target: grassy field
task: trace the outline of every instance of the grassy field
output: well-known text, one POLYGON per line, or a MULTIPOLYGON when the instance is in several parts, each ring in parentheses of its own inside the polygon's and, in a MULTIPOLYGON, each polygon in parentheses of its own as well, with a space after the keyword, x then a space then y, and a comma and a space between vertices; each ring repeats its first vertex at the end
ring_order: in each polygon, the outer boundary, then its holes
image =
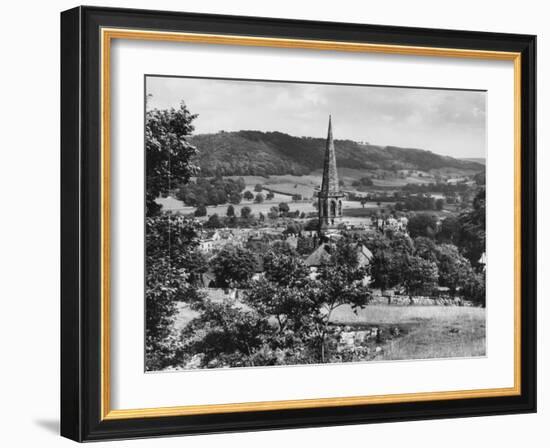
MULTIPOLYGON (((280 199, 283 200, 290 200, 292 195, 299 194, 304 198, 313 198, 315 189, 319 187, 323 176, 318 174, 298 176, 288 174, 290 175, 272 175, 268 177, 250 176, 240 176, 245 180, 246 188, 252 191, 256 184, 260 184, 269 189, 273 189, 277 191, 285 194, 286 199, 280 199)), ((232 177, 240 177, 238 176, 229 176, 232 177)))
MULTIPOLYGON (((234 205, 235 214, 239 215, 242 208, 246 206, 250 208, 253 214, 257 216, 262 212, 265 216, 270 211, 271 207, 278 207, 280 202, 287 202, 291 212, 298 210, 306 213, 317 212, 311 202, 292 202, 290 196, 282 196, 278 199, 277 196, 273 199, 259 204, 249 201, 244 200, 238 205, 234 205)), ((157 199, 158 203, 162 204, 164 210, 176 211, 185 214, 192 214, 196 209, 196 207, 186 206, 183 202, 171 197, 165 198, 157 199)), ((225 217, 229 203, 215 206, 207 206, 207 215, 204 219, 214 214, 225 217)))
MULTIPOLYGON (((240 204, 234 206, 235 213, 240 216, 240 210, 245 206, 250 207, 254 215, 258 216, 260 212, 266 215, 270 211, 271 207, 278 207, 280 202, 284 202, 288 203, 291 213, 297 210, 306 214, 318 212, 313 205, 313 201, 292 201, 290 196, 280 195, 276 194, 273 199, 264 201, 263 203, 258 204, 252 201, 243 200, 240 204)), ((359 207, 357 202, 349 201, 343 201, 344 216, 351 217, 360 218, 360 221, 371 215, 372 211, 369 214, 368 209, 376 209, 379 207, 374 203, 369 203, 365 204, 365 208, 359 207), (348 209, 352 211, 347 212, 348 209)), ((185 214, 192 214, 196 209, 196 207, 187 206, 182 202, 174 198, 170 197, 157 199, 157 203, 161 204, 164 210, 178 212, 185 214)), ((229 204, 214 206, 207 206, 207 216, 202 219, 206 220, 210 216, 214 214, 221 216, 225 216, 229 204)), ((264 195, 268 192, 264 191, 264 195)))
MULTIPOLYGON (((345 182, 348 190, 353 188, 351 188, 353 181, 366 176, 373 178, 374 187, 382 187, 386 188, 393 187, 400 187, 410 183, 411 184, 418 184, 431 183, 435 182, 434 176, 428 172, 416 170, 401 170, 396 173, 386 172, 386 179, 376 179, 377 171, 361 170, 339 167, 338 170, 339 179, 345 182)), ((320 177, 322 177, 322 170, 316 170, 311 173, 320 177)))
MULTIPOLYGON (((247 188, 251 189, 258 183, 275 190, 290 194, 300 194, 304 197, 312 197, 316 188, 320 187, 322 179, 322 170, 316 170, 307 175, 300 176, 292 175, 273 175, 266 178, 255 176, 242 176, 247 184, 247 188)), ((397 174, 387 173, 387 179, 379 179, 373 178, 374 187, 389 188, 401 187, 408 184, 418 184, 431 183, 435 182, 435 178, 428 172, 415 171, 411 171, 410 175, 403 177, 397 174)), ((357 190, 352 186, 352 182, 366 176, 372 177, 377 173, 365 170, 359 170, 348 168, 338 168, 339 179, 345 182, 344 190, 357 190)))
POLYGON ((382 351, 377 355, 376 360, 394 360, 484 356, 486 353, 485 312, 483 308, 432 306, 400 306, 372 305, 359 310, 356 315, 350 307, 342 307, 335 310, 331 320, 335 323, 353 326, 361 326, 368 325, 379 326, 382 330, 397 327, 401 330, 401 336, 397 338, 388 338, 380 344, 382 351))
POLYGON ((389 207, 395 203, 382 203, 379 208, 375 203, 368 203, 363 207, 343 207, 343 217, 356 217, 369 218, 376 214, 377 210, 380 208, 389 207))
MULTIPOLYGON (((298 210, 307 214, 317 212, 312 204, 316 189, 320 186, 323 173, 319 170, 307 175, 298 176, 294 175, 273 175, 268 177, 254 176, 225 176, 229 178, 243 178, 246 185, 245 189, 256 195, 254 188, 258 183, 268 189, 261 190, 265 197, 270 189, 276 191, 274 198, 257 205, 252 201, 242 201, 235 209, 238 215, 242 206, 249 206, 254 214, 267 214, 272 206, 276 206, 282 202, 288 202, 291 211, 298 210), (301 195, 305 202, 294 202, 291 197, 295 194, 301 195)), ((408 183, 431 182, 429 173, 415 172, 410 176, 404 179, 392 178, 381 180, 374 179, 375 185, 370 187, 353 187, 352 182, 362 176, 370 174, 366 171, 347 168, 338 169, 341 180, 346 181, 342 189, 347 192, 363 193, 371 191, 389 190, 390 194, 393 188, 402 186, 408 183), (423 174, 423 177, 418 177, 418 174, 423 174)), ((376 203, 367 203, 364 208, 357 202, 343 201, 344 217, 364 218, 370 216, 373 212, 366 209, 379 209, 376 203)), ((173 197, 156 199, 158 203, 162 205, 164 210, 179 212, 186 214, 193 213, 197 207, 188 206, 173 197)), ((207 216, 214 214, 225 216, 228 204, 207 207, 207 216)), ((392 205, 394 203, 383 203, 382 208, 392 205)), ((437 198, 443 197, 440 193, 432 195, 437 198)))
POLYGON ((295 183, 292 182, 288 183, 283 182, 275 184, 264 184, 264 187, 268 189, 272 189, 275 191, 283 194, 292 196, 297 194, 302 196, 302 198, 311 200, 314 196, 315 190, 314 186, 295 183))
MULTIPOLYGON (((335 324, 346 325, 354 328, 377 327, 381 329, 383 337, 375 346, 380 346, 382 350, 375 355, 374 360, 392 360, 475 357, 486 355, 485 308, 442 306, 403 306, 369 305, 355 314, 350 306, 342 306, 333 311, 331 322, 335 324), (400 334, 397 338, 390 335, 390 329, 399 328, 400 334)), ((189 309, 187 305, 179 303, 175 324, 176 330, 181 330, 197 313, 189 309)))

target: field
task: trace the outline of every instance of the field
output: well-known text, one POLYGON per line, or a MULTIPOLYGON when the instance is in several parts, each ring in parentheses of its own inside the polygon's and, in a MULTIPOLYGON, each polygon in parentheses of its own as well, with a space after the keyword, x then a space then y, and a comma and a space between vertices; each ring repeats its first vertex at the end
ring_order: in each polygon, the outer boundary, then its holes
MULTIPOLYGON (((383 189, 400 187, 410 184, 415 184, 434 183, 435 179, 432 173, 418 170, 403 170, 396 173, 386 172, 386 179, 375 179, 376 171, 360 170, 349 168, 338 168, 339 179, 345 183, 344 190, 349 191, 361 191, 352 186, 352 182, 366 176, 373 178, 374 186, 366 189, 367 190, 379 187, 383 189)), ((258 176, 242 176, 247 184, 247 189, 253 190, 255 184, 260 184, 278 191, 289 195, 300 194, 305 198, 312 198, 315 189, 320 187, 322 176, 322 170, 316 170, 307 175, 300 176, 292 175, 273 175, 266 178, 258 176)), ((463 174, 466 172, 459 170, 449 170, 449 173, 455 175, 463 174)), ((227 176, 236 178, 240 176, 227 176)))
MULTIPOLYGON (((373 360, 393 360, 447 358, 456 358, 482 356, 486 355, 486 343, 485 322, 486 310, 482 308, 449 306, 416 306, 370 305, 357 311, 356 315, 349 306, 343 306, 334 310, 331 319, 332 323, 352 328, 379 327, 383 335, 382 341, 377 344, 381 349, 373 360), (400 337, 389 337, 390 329, 399 328, 400 337)), ((175 326, 180 331, 197 313, 190 310, 185 304, 179 303, 175 326)))
MULTIPOLYGON (((250 207, 253 214, 257 215, 262 212, 265 216, 269 212, 271 207, 278 207, 279 202, 287 202, 291 212, 298 210, 307 214, 312 213, 317 213, 316 209, 313 205, 313 200, 305 201, 292 201, 291 196, 280 195, 276 194, 272 200, 267 200, 259 204, 249 201, 244 200, 238 205, 234 205, 235 212, 238 216, 242 208, 246 206, 250 207)), ((194 212, 196 207, 187 206, 182 202, 172 197, 157 199, 157 202, 163 206, 163 210, 178 212, 185 214, 190 214, 194 212)), ((365 208, 357 208, 357 202, 349 201, 343 201, 343 208, 345 217, 362 217, 366 215, 371 215, 364 211, 378 206, 374 203, 365 204, 365 208), (357 211, 355 212, 345 213, 348 209, 357 211)), ((207 206, 207 216, 201 219, 205 219, 214 214, 221 216, 225 216, 229 204, 214 206, 207 206)))
MULTIPOLYGON (((240 209, 245 206, 251 207, 253 214, 263 213, 265 215, 269 212, 270 208, 282 202, 288 202, 291 211, 298 210, 307 214, 317 212, 312 203, 314 199, 316 190, 321 186, 322 171, 318 170, 308 175, 272 175, 267 177, 257 176, 225 176, 229 178, 244 178, 246 189, 256 195, 255 186, 259 184, 265 187, 262 191, 265 198, 269 191, 274 192, 274 197, 259 204, 252 201, 243 200, 239 205, 234 206, 236 213, 240 215, 240 209), (303 201, 293 201, 292 196, 297 194, 303 197, 303 201)), ((352 187, 352 182, 364 176, 373 174, 368 171, 348 168, 339 168, 339 178, 346 184, 342 187, 342 191, 363 194, 374 191, 392 191, 409 183, 430 183, 434 181, 432 173, 409 170, 396 174, 387 172, 388 176, 386 179, 373 179, 374 185, 369 187, 352 187), (406 173, 408 177, 402 178, 398 175, 406 173)), ((343 201, 344 217, 363 218, 372 215, 372 209, 379 209, 376 203, 366 203, 364 208, 357 202, 343 201)), ((173 197, 160 198, 156 201, 162 205, 164 210, 175 211, 185 214, 192 214, 197 207, 188 206, 173 197)), ((207 217, 216 214, 220 216, 225 216, 228 204, 216 206, 207 206, 207 217)), ((438 199, 444 196, 439 193, 430 193, 434 198, 438 199)), ((458 170, 447 170, 453 174, 464 173, 458 170)), ((382 208, 392 205, 394 203, 383 203, 382 208)))
POLYGON ((342 307, 335 310, 331 322, 352 326, 378 325, 382 330, 390 328, 398 327, 402 335, 397 338, 389 338, 381 343, 382 351, 377 355, 376 360, 394 360, 484 356, 486 352, 485 319, 486 313, 484 308, 445 306, 402 306, 372 305, 357 311, 357 316, 350 307, 342 307))
MULTIPOLYGON (((369 218, 376 214, 378 207, 375 203, 371 203, 365 204, 365 207, 357 207, 355 202, 355 204, 347 208, 343 208, 343 217, 369 218)), ((392 203, 381 203, 381 208, 394 204, 392 203)))
MULTIPOLYGON (((366 176, 371 177, 373 181, 373 188, 380 187, 384 188, 395 187, 401 187, 408 184, 415 184, 434 183, 436 178, 430 173, 425 171, 413 170, 400 170, 395 173, 389 171, 385 171, 386 179, 380 179, 376 178, 380 171, 361 170, 350 168, 338 168, 339 179, 345 182, 345 189, 350 191, 355 190, 351 185, 354 181, 366 176)), ((317 170, 311 173, 321 178, 322 174, 321 170, 317 170)))
MULTIPOLYGON (((284 194, 276 196, 284 196, 286 200, 290 200, 292 195, 299 194, 305 199, 312 199, 316 188, 320 186, 322 178, 322 173, 316 174, 299 176, 293 175, 272 175, 268 177, 252 176, 242 176, 246 184, 246 189, 253 191, 255 185, 260 184, 271 190, 271 189, 284 194)), ((231 177, 240 177, 238 176, 228 176, 231 177)))
MULTIPOLYGON (((250 208, 253 214, 257 216, 260 213, 267 215, 271 207, 278 207, 279 202, 288 202, 289 208, 291 212, 298 210, 305 213, 316 212, 316 210, 312 204, 312 201, 292 202, 290 196, 284 196, 281 198, 274 197, 274 199, 258 204, 251 201, 244 200, 238 205, 234 205, 235 214, 239 215, 242 208, 246 206, 250 208)), ((171 197, 158 199, 157 202, 163 205, 164 210, 176 211, 185 214, 192 214, 196 209, 196 207, 186 206, 183 202, 171 197)), ((213 206, 207 206, 207 215, 204 219, 214 214, 221 216, 225 216, 227 211, 228 204, 213 206)))

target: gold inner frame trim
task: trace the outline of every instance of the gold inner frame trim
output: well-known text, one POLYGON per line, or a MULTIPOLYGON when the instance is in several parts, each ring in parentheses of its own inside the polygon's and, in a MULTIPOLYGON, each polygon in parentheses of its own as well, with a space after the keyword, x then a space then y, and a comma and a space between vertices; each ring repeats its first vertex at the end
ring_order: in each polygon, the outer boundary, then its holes
POLYGON ((416 402, 440 400, 512 396, 521 394, 521 153, 521 53, 448 48, 409 46, 316 40, 268 38, 259 37, 188 33, 149 31, 134 29, 101 28, 101 35, 101 222, 101 376, 101 420, 108 420, 259 411, 315 408, 373 404, 416 402), (111 409, 110 328, 110 148, 110 51, 112 39, 121 39, 227 45, 334 51, 440 57, 448 57, 513 61, 514 67, 514 259, 514 387, 449 391, 360 396, 220 404, 126 409, 111 409))

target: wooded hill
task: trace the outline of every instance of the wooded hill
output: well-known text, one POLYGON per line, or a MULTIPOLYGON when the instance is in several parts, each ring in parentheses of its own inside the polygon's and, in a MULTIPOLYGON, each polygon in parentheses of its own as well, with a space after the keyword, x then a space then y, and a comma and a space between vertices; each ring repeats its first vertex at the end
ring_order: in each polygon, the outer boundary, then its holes
MULTIPOLYGON (((198 164, 201 168, 201 175, 207 176, 218 175, 255 175, 259 176, 283 174, 303 175, 322 168, 325 146, 325 138, 297 137, 278 132, 247 131, 229 132, 222 131, 215 134, 201 134, 189 138, 190 142, 199 149, 198 164)), ((338 167, 371 170, 394 170, 407 169, 429 171, 433 169, 451 168, 463 170, 480 171, 484 170, 484 165, 475 161, 461 160, 420 149, 371 145, 348 140, 335 140, 338 167)))

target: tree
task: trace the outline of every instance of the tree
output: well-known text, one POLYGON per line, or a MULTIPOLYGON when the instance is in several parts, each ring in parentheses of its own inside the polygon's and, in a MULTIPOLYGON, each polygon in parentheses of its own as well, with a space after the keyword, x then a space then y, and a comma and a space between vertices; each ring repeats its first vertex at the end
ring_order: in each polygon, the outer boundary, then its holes
POLYGON ((227 207, 226 216, 230 217, 234 217, 235 215, 234 205, 230 205, 227 207))
POLYGON ((184 360, 189 360, 194 355, 199 354, 201 367, 242 367, 258 365, 267 365, 272 361, 272 357, 262 356, 262 348, 266 345, 264 340, 269 339, 274 331, 268 320, 254 311, 246 311, 229 302, 216 303, 211 300, 203 300, 195 305, 194 309, 200 313, 198 317, 192 320, 182 331, 181 338, 183 344, 182 351, 184 355, 184 360))
POLYGON ((486 182, 486 175, 485 170, 483 171, 478 173, 473 176, 473 180, 475 181, 477 185, 484 186, 486 182))
MULTIPOLYGON (((371 275, 374 287, 380 288, 383 296, 386 290, 396 286, 402 282, 402 273, 404 261, 408 255, 412 253, 412 243, 406 235, 400 233, 393 234, 391 239, 384 235, 376 232, 362 239, 362 243, 373 253, 373 259, 371 265, 371 275)), ((388 296, 388 303, 391 303, 391 297, 388 296)))
POLYGON ((289 222, 284 232, 287 234, 296 235, 300 234, 302 230, 302 227, 300 223, 295 221, 289 222))
POLYGON ((458 249, 456 246, 449 244, 443 244, 438 246, 437 251, 437 262, 439 273, 439 285, 448 287, 452 298, 455 296, 458 289, 463 287, 470 279, 473 274, 470 262, 460 254, 458 249))
POLYGON ((164 110, 154 109, 146 112, 145 135, 146 157, 146 216, 153 216, 159 213, 161 206, 154 201, 160 196, 167 194, 176 184, 188 182, 189 178, 197 173, 198 169, 193 160, 197 153, 196 148, 188 142, 187 138, 191 135, 194 130, 193 121, 198 115, 191 114, 183 101, 177 110, 173 108, 164 110))
POLYGON ((280 203, 279 204, 279 213, 283 216, 284 216, 288 213, 290 209, 288 204, 286 202, 282 202, 280 203))
POLYGON ((226 201, 226 196, 223 190, 219 191, 214 188, 210 188, 207 192, 207 204, 212 205, 216 205, 227 202, 226 201))
POLYGON ((254 191, 257 192, 262 192, 263 188, 264 187, 260 184, 256 184, 254 188, 254 191))
POLYGON ((250 201, 254 199, 254 197, 253 193, 248 190, 246 190, 243 194, 243 198, 246 200, 250 201))
POLYGON ((223 226, 223 224, 220 219, 218 215, 219 214, 214 213, 216 214, 211 215, 205 225, 209 228, 219 228, 223 226))
POLYGON ((264 262, 265 272, 265 279, 258 282, 252 287, 252 291, 246 294, 246 303, 257 309, 261 308, 263 313, 276 317, 279 324, 279 341, 297 340, 303 344, 312 358, 308 361, 327 362, 331 359, 326 339, 331 333, 330 321, 335 308, 349 304, 354 310, 365 306, 372 298, 370 289, 362 283, 369 269, 358 264, 357 243, 344 238, 335 245, 329 261, 320 269, 318 277, 314 280, 309 277, 309 270, 301 259, 292 255, 268 254, 264 262))
POLYGON ((407 227, 410 235, 413 238, 420 236, 433 238, 435 236, 437 229, 437 218, 429 214, 421 213, 410 217, 408 221, 407 227))
POLYGON ((160 370, 175 365, 177 361, 176 356, 179 345, 174 330, 173 324, 177 310, 176 305, 178 301, 193 302, 199 300, 201 296, 196 288, 196 282, 206 267, 197 250, 198 240, 196 229, 192 223, 179 216, 164 213, 159 215, 146 218, 146 268, 145 272, 146 282, 145 294, 146 310, 145 349, 145 366, 147 371, 160 370))
POLYGON ((277 254, 295 257, 297 256, 297 252, 296 251, 288 242, 281 240, 277 240, 270 244, 271 250, 271 251, 277 254))
POLYGON ((436 210, 440 211, 443 210, 444 202, 444 200, 440 198, 435 201, 435 206, 436 210))
POLYGON ((189 248, 185 253, 181 261, 181 267, 185 273, 187 282, 194 287, 203 286, 203 280, 202 275, 208 271, 208 260, 202 251, 197 248, 189 248))
MULTIPOLYGON (((380 289, 383 296, 386 290, 397 285, 399 281, 399 269, 400 265, 397 263, 393 253, 389 250, 381 250, 375 253, 372 262, 371 274, 373 282, 373 286, 380 289)), ((388 297, 388 303, 391 303, 391 297, 388 297)))
POLYGON ((146 256, 151 257, 151 261, 168 257, 171 264, 179 268, 183 267, 188 253, 192 250, 198 248, 198 237, 197 230, 193 222, 181 216, 168 213, 163 213, 156 216, 146 218, 145 226, 146 246, 146 256))
POLYGON ((264 195, 261 193, 257 193, 254 199, 254 202, 257 203, 262 203, 264 200, 264 195))
POLYGON ((229 247, 221 250, 212 261, 211 266, 216 279, 216 283, 221 287, 226 288, 238 288, 244 285, 251 277, 255 269, 255 260, 252 252, 246 249, 233 247, 229 247))
POLYGON ((473 209, 462 213, 458 218, 460 229, 457 244, 465 257, 468 258, 472 265, 479 268, 478 262, 481 256, 485 251, 485 242, 486 238, 485 229, 486 222, 485 221, 485 190, 481 189, 477 194, 473 202, 473 209))
POLYGON ((245 206, 243 208, 242 206, 240 213, 241 213, 241 217, 247 219, 251 217, 252 213, 251 207, 245 206))
POLYGON ((232 192, 231 194, 230 192, 229 199, 228 197, 230 203, 233 204, 237 205, 241 202, 242 198, 241 194, 237 192, 232 192))
POLYGON ((373 232, 366 235, 361 238, 361 243, 365 245, 373 254, 380 250, 385 250, 390 248, 390 242, 389 238, 385 235, 381 233, 377 232, 373 232))
POLYGON ((462 291, 465 299, 470 300, 479 305, 485 308, 486 302, 486 276, 485 272, 475 273, 477 272, 472 272, 468 279, 464 282, 462 291))
POLYGON ((268 191, 267 196, 266 194, 266 199, 269 200, 273 199, 274 197, 274 193, 272 191, 268 191))
POLYGON ((194 214, 196 217, 202 217, 207 215, 207 210, 205 205, 202 204, 198 206, 195 211, 194 214))
MULTIPOLYGON (((278 324, 278 335, 283 336, 289 329, 296 336, 303 341, 308 337, 303 334, 299 334, 303 331, 308 331, 309 321, 311 314, 313 302, 310 298, 314 291, 307 288, 312 285, 309 278, 309 270, 302 259, 293 254, 269 251, 264 258, 265 277, 253 283, 245 295, 245 303, 262 314, 268 316, 274 316, 278 324)), ((275 344, 280 345, 282 342, 280 338, 275 344)))
POLYGON ((412 239, 406 234, 401 232, 394 232, 390 233, 386 232, 389 237, 389 244, 391 249, 398 255, 402 257, 412 255, 414 251, 414 243, 412 239))
POLYGON ((342 305, 350 305, 354 311, 358 308, 362 308, 368 304, 372 298, 372 293, 368 286, 364 285, 363 281, 368 274, 368 267, 358 265, 357 244, 347 238, 343 238, 335 244, 328 263, 321 267, 317 281, 317 293, 313 298, 317 311, 313 316, 315 331, 314 331, 320 351, 320 361, 324 363, 327 359, 327 351, 326 340, 329 333, 329 326, 333 311, 342 305))
POLYGON ((454 216, 449 216, 442 220, 440 230, 437 235, 438 242, 443 243, 448 243, 455 244, 458 242, 460 230, 460 224, 458 219, 454 216))
POLYGON ((314 239, 310 237, 303 237, 303 236, 298 238, 297 245, 297 252, 301 255, 307 255, 311 254, 314 250, 315 248, 314 239))
POLYGON ((352 182, 352 185, 357 187, 364 186, 372 186, 373 184, 373 182, 371 178, 366 176, 352 182))
POLYGON ((319 220, 316 218, 314 218, 307 221, 304 227, 304 230, 309 231, 315 231, 319 229, 319 220))
POLYGON ((289 252, 274 251, 272 250, 267 253, 264 257, 264 267, 265 277, 268 281, 273 282, 280 286, 295 286, 303 283, 303 281, 309 276, 309 270, 302 259, 289 252))
POLYGON ((175 363, 175 352, 177 347, 171 330, 176 312, 176 298, 185 288, 185 283, 177 269, 172 266, 167 259, 163 258, 149 264, 146 271, 146 370, 161 370, 175 363))
POLYGON ((437 262, 438 249, 433 239, 426 237, 417 237, 414 241, 415 251, 414 249, 415 254, 428 261, 437 262))
POLYGON ((438 276, 438 268, 436 263, 426 260, 418 256, 408 256, 406 262, 403 266, 403 283, 411 304, 414 304, 413 296, 422 293, 431 293, 437 284, 438 276))
POLYGON ((279 211, 277 207, 271 207, 267 215, 269 219, 274 220, 276 220, 279 216, 279 211))

